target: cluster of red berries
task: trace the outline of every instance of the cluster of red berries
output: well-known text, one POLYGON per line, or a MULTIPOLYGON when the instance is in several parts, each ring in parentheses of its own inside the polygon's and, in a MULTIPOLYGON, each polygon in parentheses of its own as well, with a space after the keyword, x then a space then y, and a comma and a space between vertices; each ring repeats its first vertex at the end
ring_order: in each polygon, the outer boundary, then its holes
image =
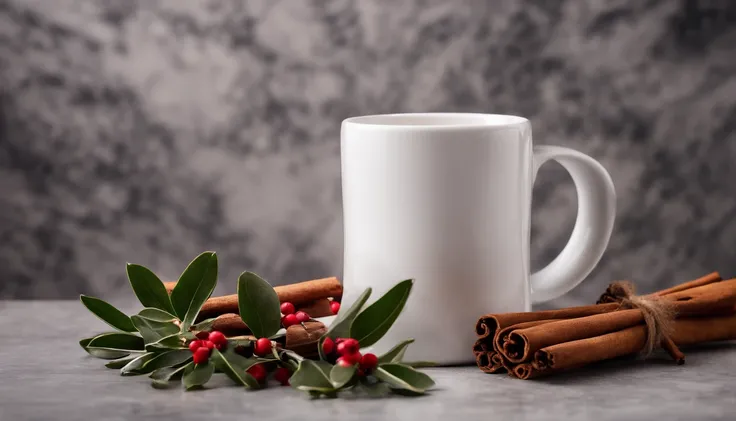
MULTIPOLYGON (((259 338, 253 345, 253 354, 262 357, 267 355, 272 352, 272 341, 267 338, 259 338)), ((267 370, 263 364, 255 364, 245 371, 255 378, 259 383, 263 383, 266 379, 267 375, 267 370)), ((280 367, 274 371, 274 379, 278 381, 283 385, 289 385, 289 379, 291 375, 290 371, 286 368, 280 367)))
MULTIPOLYGON (((247 369, 246 372, 251 375, 254 379, 260 383, 265 382, 268 374, 267 370, 263 364, 256 364, 247 369)), ((277 381, 284 386, 288 386, 291 373, 288 368, 282 367, 278 367, 274 372, 273 378, 277 381)))
POLYGON ((376 368, 378 364, 378 359, 376 355, 372 353, 361 354, 358 340, 351 338, 338 338, 334 341, 329 337, 322 343, 322 349, 325 355, 333 357, 337 354, 336 364, 345 367, 354 366, 358 364, 357 374, 362 375, 369 374, 372 370, 376 368))
MULTIPOLYGON (((262 357, 267 355, 272 352, 272 341, 267 338, 259 338, 253 345, 253 354, 262 357)), ((267 376, 266 368, 261 363, 250 367, 247 371, 253 377, 260 383, 264 382, 267 376)), ((278 367, 274 373, 274 379, 278 381, 283 385, 289 385, 289 380, 291 373, 286 367, 278 367)))
POLYGON ((227 344, 227 340, 224 334, 218 331, 208 332, 203 331, 196 334, 197 339, 194 340, 189 343, 189 348, 193 355, 193 360, 195 364, 202 364, 208 361, 212 349, 216 348, 219 350, 223 350, 227 344))
POLYGON ((290 302, 285 302, 280 305, 280 310, 283 315, 282 320, 282 324, 284 328, 309 321, 311 317, 305 312, 301 311, 296 311, 294 304, 290 302))
MULTIPOLYGON (((285 302, 280 305, 280 310, 283 316, 281 320, 284 328, 309 321, 311 318, 305 311, 296 311, 295 305, 290 302, 285 302)), ((334 314, 338 314, 340 307, 340 303, 336 301, 332 301, 330 304, 330 311, 334 314)))

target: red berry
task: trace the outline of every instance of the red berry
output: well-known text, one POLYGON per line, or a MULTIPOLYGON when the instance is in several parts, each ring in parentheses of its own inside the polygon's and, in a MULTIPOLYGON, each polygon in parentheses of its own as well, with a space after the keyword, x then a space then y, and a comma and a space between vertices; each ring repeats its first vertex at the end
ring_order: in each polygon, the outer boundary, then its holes
POLYGON ((275 371, 274 375, 274 379, 276 380, 284 386, 288 386, 289 384, 289 379, 291 375, 290 371, 286 368, 284 367, 280 367, 275 371))
POLYGON ((200 347, 194 352, 193 356, 193 360, 195 364, 201 364, 207 362, 208 359, 210 354, 210 349, 209 349, 205 347, 200 347))
POLYGON ((189 346, 189 350, 193 353, 199 348, 202 346, 202 342, 199 340, 194 340, 190 342, 189 346))
POLYGON ((290 302, 285 302, 280 305, 280 309, 281 313, 285 315, 292 314, 295 312, 295 305, 290 302))
POLYGON ((310 316, 306 313, 302 311, 300 311, 295 314, 296 319, 298 323, 303 323, 310 320, 310 316))
POLYGON ((346 354, 341 357, 349 362, 353 365, 359 363, 361 360, 362 356, 360 352, 354 352, 356 353, 346 354))
POLYGON ((343 341, 345 348, 345 352, 349 354, 357 353, 359 350, 359 342, 355 339, 351 338, 347 338, 343 341))
POLYGON ((331 338, 327 337, 324 341, 322 345, 322 349, 325 355, 327 355, 331 354, 334 350, 334 342, 331 338))
POLYGON ((227 344, 227 339, 224 334, 218 331, 212 331, 209 336, 209 340, 214 343, 215 347, 219 350, 223 349, 227 344))
POLYGON ((360 368, 359 367, 356 371, 356 374, 361 377, 366 375, 366 371, 364 369, 360 368))
POLYGON ((358 341, 352 338, 347 338, 337 343, 337 351, 339 355, 353 354, 359 351, 359 345, 358 341))
POLYGON ((285 328, 289 328, 288 327, 299 323, 297 319, 295 314, 288 314, 282 318, 282 323, 285 328))
POLYGON ((254 354, 261 356, 265 356, 271 352, 271 341, 267 338, 259 338, 256 342, 254 346, 254 354))
POLYGON ((338 344, 344 341, 346 339, 344 338, 339 337, 335 339, 335 344, 338 344))
POLYGON ((341 306, 339 302, 335 301, 332 301, 330 304, 330 309, 332 313, 336 315, 339 311, 341 306))
POLYGON ((360 368, 364 370, 369 371, 375 369, 378 363, 378 359, 376 355, 372 353, 368 353, 363 355, 360 361, 360 368))
POLYGON ((350 367, 354 365, 356 363, 351 362, 350 358, 340 357, 336 361, 338 365, 344 367, 350 367))
POLYGON ((266 380, 267 372, 265 368, 262 364, 257 364, 252 366, 246 371, 246 372, 250 374, 252 376, 260 383, 266 380))
POLYGON ((205 331, 199 331, 201 332, 197 332, 195 336, 199 339, 202 340, 208 340, 209 338, 209 332, 205 331))
POLYGON ((211 350, 215 348, 215 344, 212 341, 208 340, 204 340, 206 341, 202 341, 202 347, 205 347, 211 350))

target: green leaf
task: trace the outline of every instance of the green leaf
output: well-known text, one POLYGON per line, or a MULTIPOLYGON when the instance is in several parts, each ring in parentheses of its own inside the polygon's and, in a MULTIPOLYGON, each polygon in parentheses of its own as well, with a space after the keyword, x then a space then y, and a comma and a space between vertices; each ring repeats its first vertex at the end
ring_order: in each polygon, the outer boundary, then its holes
POLYGON ((210 379, 215 369, 214 363, 206 362, 202 364, 198 364, 188 365, 183 374, 183 382, 186 389, 189 390, 200 387, 207 383, 210 379))
POLYGON ((90 348, 89 343, 95 338, 93 337, 89 338, 86 338, 79 341, 80 346, 90 355, 97 358, 113 360, 125 357, 131 353, 128 351, 123 351, 115 349, 105 348, 90 348))
POLYGON ((173 334, 168 336, 164 337, 153 343, 148 344, 147 343, 145 347, 146 351, 177 350, 175 349, 188 349, 183 345, 180 334, 173 334))
POLYGON ((146 373, 142 369, 143 365, 155 357, 158 354, 151 352, 147 352, 149 353, 142 354, 132 360, 127 364, 121 368, 121 375, 125 376, 138 375, 146 373))
POLYGON ((238 285, 237 289, 239 313, 241 318, 250 329, 253 335, 258 338, 271 336, 278 332, 281 326, 280 302, 278 296, 270 284, 254 273, 250 272, 243 272, 238 279, 238 285))
POLYGON ((305 391, 325 393, 334 392, 334 388, 330 379, 329 373, 331 369, 331 365, 323 361, 318 362, 310 360, 304 360, 300 362, 299 367, 290 378, 290 382, 291 386, 297 389, 305 391))
POLYGON ((119 359, 113 360, 105 364, 105 367, 113 369, 119 369, 123 367, 138 356, 139 354, 133 354, 135 355, 130 355, 119 359))
POLYGON ((412 289, 413 280, 409 279, 401 282, 396 285, 358 315, 355 319, 350 328, 350 337, 356 339, 360 343, 361 347, 367 347, 374 344, 384 336, 401 313, 412 289))
POLYGON ((177 366, 192 359, 192 354, 190 350, 186 349, 165 351, 156 355, 155 357, 145 363, 142 367, 143 372, 151 372, 158 369, 168 367, 177 366))
POLYGON ((225 374, 236 383, 250 389, 260 388, 260 385, 255 378, 245 371, 252 365, 248 359, 239 355, 232 353, 224 354, 216 349, 213 349, 211 359, 217 369, 225 374))
POLYGON ((319 360, 316 360, 312 361, 316 366, 325 376, 329 378, 331 370, 333 366, 333 365, 326 361, 319 360))
POLYGON ((270 358, 270 355, 266 357, 255 357, 247 358, 235 352, 234 346, 228 346, 225 350, 220 352, 228 361, 232 366, 242 371, 246 371, 252 366, 257 364, 275 360, 270 358))
POLYGON ((154 370, 149 376, 152 380, 167 382, 171 380, 180 379, 182 376, 184 371, 188 365, 192 365, 194 363, 192 362, 187 363, 178 367, 164 367, 154 370))
POLYGON ((348 310, 341 310, 331 324, 326 333, 322 336, 318 342, 318 351, 321 359, 326 361, 327 357, 324 354, 322 347, 324 340, 328 337, 332 338, 343 337, 348 337, 350 330, 350 326, 371 294, 371 288, 367 288, 358 298, 348 310))
POLYGON ((344 367, 339 365, 335 365, 331 368, 330 375, 330 380, 334 388, 337 389, 341 388, 353 379, 356 371, 356 367, 354 366, 344 367))
POLYGON ((280 349, 280 356, 279 361, 280 359, 281 364, 286 365, 293 372, 297 370, 300 361, 303 360, 303 357, 293 351, 285 349, 280 349))
POLYGON ((126 268, 128 277, 135 294, 144 307, 148 307, 157 308, 173 314, 174 312, 169 296, 162 281, 149 269, 140 265, 128 263, 126 268))
POLYGON ((132 322, 143 338, 146 344, 150 344, 156 342, 165 337, 179 333, 180 331, 179 327, 171 322, 163 322, 151 319, 138 315, 133 315, 131 318, 132 322))
POLYGON ((185 332, 181 332, 180 331, 179 336, 187 341, 189 341, 197 339, 194 333, 195 332, 187 331, 185 332))
POLYGON ((422 394, 428 389, 434 386, 435 382, 427 375, 403 364, 393 363, 380 365, 374 372, 374 376, 382 381, 386 382, 393 389, 400 389, 418 394, 422 394))
POLYGON ((407 339, 400 343, 395 346, 387 352, 378 358, 378 363, 388 363, 401 362, 408 347, 408 346, 414 342, 414 339, 407 339))
POLYGON ((216 253, 212 252, 204 252, 194 259, 188 266, 180 276, 178 281, 171 293, 171 302, 176 314, 182 319, 182 330, 187 330, 194 322, 202 306, 210 296, 214 290, 217 282, 218 268, 218 262, 216 253))
POLYGON ((187 364, 183 365, 180 367, 166 367, 158 369, 151 373, 149 376, 152 380, 151 386, 158 389, 165 389, 170 387, 171 381, 176 381, 181 380, 186 369, 194 364, 192 361, 187 364))
POLYGON ((149 320, 160 322, 172 322, 178 320, 177 317, 165 311, 161 310, 157 308, 145 308, 138 313, 139 316, 149 320))
POLYGON ((84 306, 99 318, 112 327, 125 332, 135 332, 136 330, 128 316, 110 304, 100 299, 84 295, 80 295, 80 299, 84 306))
POLYGON ((191 326, 192 331, 211 331, 214 323, 217 318, 210 318, 202 321, 196 324, 191 326))
POLYGON ((144 344, 143 339, 139 336, 128 333, 110 332, 112 333, 103 333, 92 338, 87 345, 88 348, 106 348, 130 352, 133 351, 142 351, 144 348, 144 344))

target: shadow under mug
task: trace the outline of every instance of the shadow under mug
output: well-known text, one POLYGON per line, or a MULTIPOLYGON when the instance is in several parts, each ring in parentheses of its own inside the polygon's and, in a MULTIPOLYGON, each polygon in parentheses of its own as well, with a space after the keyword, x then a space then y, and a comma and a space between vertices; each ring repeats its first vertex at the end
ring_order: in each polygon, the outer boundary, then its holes
POLYGON ((530 311, 532 303, 547 301, 568 292, 585 278, 599 261, 609 241, 615 217, 615 190, 610 176, 598 162, 586 155, 567 148, 551 146, 533 146, 531 124, 526 118, 506 115, 460 113, 423 113, 363 116, 346 119, 341 128, 341 154, 344 225, 344 285, 343 308, 347 308, 366 287, 373 287, 372 301, 401 280, 414 279, 413 291, 402 313, 387 334, 369 350, 379 355, 406 338, 416 339, 405 355, 405 361, 431 361, 445 365, 473 362, 472 346, 475 340, 475 322, 485 313, 530 311), (568 244, 548 266, 530 275, 530 219, 533 184, 539 167, 548 160, 556 160, 569 172, 576 186, 579 205, 577 219, 568 244))

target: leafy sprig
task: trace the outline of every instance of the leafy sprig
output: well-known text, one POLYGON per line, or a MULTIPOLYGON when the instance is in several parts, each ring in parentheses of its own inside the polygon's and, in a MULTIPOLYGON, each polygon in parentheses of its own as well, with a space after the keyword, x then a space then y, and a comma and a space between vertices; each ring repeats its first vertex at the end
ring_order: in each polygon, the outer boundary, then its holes
POLYGON ((413 286, 412 279, 400 282, 370 305, 364 308, 372 292, 370 288, 366 289, 350 307, 341 310, 327 331, 316 343, 320 359, 311 360, 279 345, 277 340, 283 337, 279 298, 270 284, 254 273, 245 271, 239 276, 237 286, 240 317, 253 333, 252 337, 229 338, 223 347, 212 349, 208 360, 195 364, 187 345, 196 340, 197 333, 211 331, 214 319, 203 320, 195 324, 201 308, 213 292, 217 283, 218 267, 217 254, 208 251, 197 256, 182 273, 170 295, 158 276, 143 265, 128 264, 126 269, 132 289, 144 308, 137 313, 129 316, 101 299, 82 295, 80 299, 85 307, 115 330, 80 340, 80 346, 94 357, 110 360, 105 366, 117 370, 124 376, 148 374, 154 388, 167 388, 181 382, 187 390, 202 388, 217 373, 224 374, 235 383, 248 389, 258 389, 266 386, 249 373, 259 363, 271 368, 281 366, 293 372, 289 382, 293 388, 306 392, 312 397, 335 397, 343 391, 363 392, 371 396, 381 396, 391 392, 407 395, 421 395, 435 385, 431 378, 402 360, 413 339, 403 341, 378 358, 377 366, 366 372, 357 363, 350 366, 335 364, 335 354, 326 355, 322 346, 326 339, 354 338, 364 347, 373 345, 385 335, 402 311, 413 286), (270 353, 255 355, 255 338, 269 338, 273 345, 270 353))

